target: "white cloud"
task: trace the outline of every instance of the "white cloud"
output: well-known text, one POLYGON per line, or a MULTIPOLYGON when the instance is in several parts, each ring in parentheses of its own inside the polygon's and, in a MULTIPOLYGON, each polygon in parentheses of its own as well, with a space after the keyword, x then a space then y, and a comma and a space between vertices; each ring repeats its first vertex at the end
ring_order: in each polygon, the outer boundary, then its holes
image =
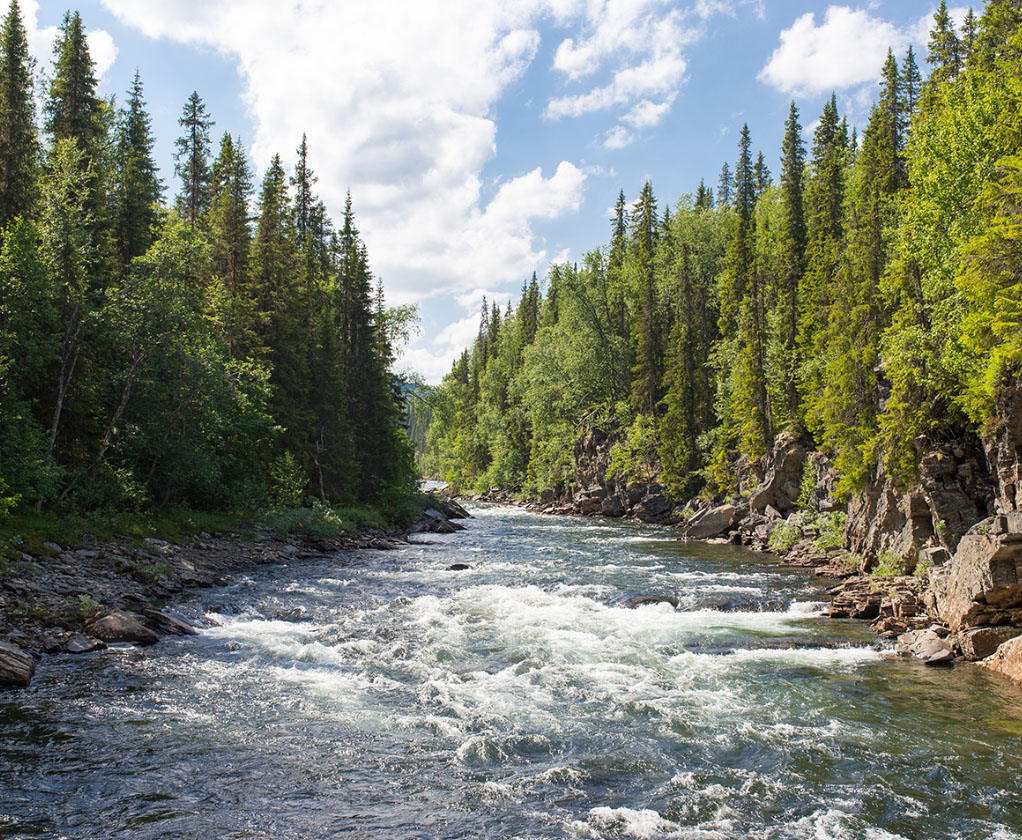
MULTIPOLYGON (((40 68, 50 73, 53 57, 53 45, 59 33, 57 26, 39 27, 38 22, 39 0, 22 0, 20 6, 29 44, 30 53, 36 60, 40 68)), ((101 81, 118 56, 118 49, 111 34, 101 29, 87 31, 86 37, 90 54, 95 64, 97 78, 101 81)))
POLYGON ((758 76, 760 80, 786 93, 794 95, 811 95, 850 88, 873 82, 878 78, 889 48, 899 55, 915 40, 917 27, 903 30, 863 9, 852 9, 846 6, 830 6, 826 11, 823 22, 817 26, 815 13, 809 12, 796 19, 791 27, 781 32, 780 43, 758 76))
POLYGON ((635 135, 619 124, 605 134, 603 141, 604 147, 610 150, 616 150, 624 148, 631 144, 635 139, 635 135))

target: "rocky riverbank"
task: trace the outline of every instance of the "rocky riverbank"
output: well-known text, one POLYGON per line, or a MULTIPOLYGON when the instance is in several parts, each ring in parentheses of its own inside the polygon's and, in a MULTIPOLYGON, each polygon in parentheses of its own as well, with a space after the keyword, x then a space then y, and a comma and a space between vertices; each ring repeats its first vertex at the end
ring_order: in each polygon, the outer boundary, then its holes
POLYGON ((314 539, 297 535, 282 537, 256 530, 253 534, 212 535, 203 533, 181 546, 150 537, 137 547, 118 543, 99 543, 73 548, 47 543, 44 553, 22 554, 19 560, 7 562, 0 577, 0 685, 28 686, 40 656, 56 653, 79 654, 101 649, 110 644, 153 644, 164 636, 196 633, 167 607, 174 597, 188 590, 224 585, 232 575, 265 564, 289 564, 313 558, 340 554, 357 549, 394 550, 410 543, 416 533, 450 533, 465 527, 456 521, 469 514, 455 501, 437 500, 408 531, 390 532, 374 529, 330 539, 314 539))
POLYGON ((826 456, 783 434, 760 460, 737 465, 738 483, 730 497, 671 500, 663 486, 606 479, 614 433, 591 431, 581 436, 575 451, 576 474, 573 485, 546 491, 537 499, 521 503, 499 489, 468 498, 523 504, 534 512, 630 519, 678 528, 686 538, 725 541, 778 555, 787 563, 812 568, 821 577, 836 580, 830 591, 832 617, 868 620, 879 635, 893 640, 898 653, 933 664, 961 660, 975 662, 1022 684, 1022 381, 1018 377, 1000 390, 999 415, 986 441, 967 436, 933 441, 920 440, 917 482, 905 487, 879 469, 865 488, 842 501, 837 491, 839 477, 826 456))

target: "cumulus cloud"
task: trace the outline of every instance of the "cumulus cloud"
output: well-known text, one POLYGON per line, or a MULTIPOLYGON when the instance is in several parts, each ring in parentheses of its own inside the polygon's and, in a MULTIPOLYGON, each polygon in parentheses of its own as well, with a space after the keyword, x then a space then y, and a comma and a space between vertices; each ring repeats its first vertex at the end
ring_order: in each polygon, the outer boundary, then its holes
POLYGON ((890 48, 899 53, 908 46, 911 36, 888 21, 874 16, 867 10, 831 5, 818 26, 814 12, 809 12, 796 19, 790 28, 781 32, 780 43, 759 75, 759 79, 786 93, 797 95, 810 95, 857 86, 875 80, 890 48))
MULTIPOLYGON (((53 45, 59 33, 57 26, 39 27, 38 22, 39 0, 22 0, 20 6, 29 44, 30 54, 37 60, 39 67, 49 72, 53 57, 53 45)), ((95 64, 97 78, 101 80, 113 64, 118 54, 118 50, 113 38, 107 31, 100 29, 88 31, 86 36, 91 56, 95 64)))

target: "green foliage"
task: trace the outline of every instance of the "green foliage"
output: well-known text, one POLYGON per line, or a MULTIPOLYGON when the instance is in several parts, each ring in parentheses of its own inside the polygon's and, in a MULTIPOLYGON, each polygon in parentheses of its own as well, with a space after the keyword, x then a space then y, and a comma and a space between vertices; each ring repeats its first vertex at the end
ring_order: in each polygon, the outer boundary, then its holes
POLYGON ((798 518, 791 518, 777 524, 771 533, 768 543, 769 548, 778 552, 788 552, 805 537, 798 518))
POLYGON ((610 479, 619 479, 626 484, 635 483, 649 483, 656 479, 658 462, 659 444, 656 425, 647 415, 639 414, 625 432, 623 438, 612 447, 610 460, 606 475, 610 479))
POLYGON ((807 455, 803 466, 799 497, 796 501, 797 506, 804 509, 810 508, 810 500, 820 479, 818 467, 812 457, 807 455))
POLYGON ((89 594, 83 594, 75 596, 68 597, 69 613, 69 619, 80 623, 88 621, 98 616, 102 609, 102 605, 98 602, 89 594))
POLYGON ((904 558, 895 552, 889 551, 882 551, 876 565, 871 569, 870 574, 877 577, 886 577, 899 576, 904 574, 905 566, 904 558))
POLYGON ((314 540, 328 540, 370 528, 382 528, 386 526, 386 520, 377 512, 368 508, 356 507, 334 508, 316 501, 310 507, 292 508, 281 508, 268 512, 264 518, 264 524, 278 537, 297 535, 314 540))
POLYGON ((848 517, 845 512, 836 511, 820 513, 816 518, 815 525, 819 534, 814 543, 819 550, 825 550, 842 547, 845 528, 847 523, 848 517))

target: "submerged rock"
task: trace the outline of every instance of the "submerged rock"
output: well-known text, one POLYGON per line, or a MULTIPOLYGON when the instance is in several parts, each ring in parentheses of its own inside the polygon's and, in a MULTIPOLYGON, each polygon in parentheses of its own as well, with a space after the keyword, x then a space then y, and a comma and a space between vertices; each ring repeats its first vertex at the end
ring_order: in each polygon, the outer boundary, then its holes
POLYGON ((0 686, 11 685, 24 687, 29 685, 34 674, 35 668, 35 661, 32 656, 18 646, 12 643, 0 641, 0 686))
POLYGON ((135 617, 127 613, 115 611, 86 625, 87 631, 94 637, 108 643, 126 643, 142 645, 149 645, 159 641, 159 637, 135 617))
POLYGON ((458 571, 469 570, 472 568, 469 564, 461 563, 455 563, 448 566, 447 569, 449 571, 458 571))
POLYGON ((669 604, 676 609, 678 605, 677 597, 661 594, 639 594, 637 595, 623 596, 611 602, 613 606, 632 609, 653 604, 664 603, 669 604))
POLYGON ((929 665, 948 663, 954 659, 954 652, 946 640, 933 630, 926 629, 910 631, 898 637, 896 644, 896 650, 900 655, 913 658, 929 665))

